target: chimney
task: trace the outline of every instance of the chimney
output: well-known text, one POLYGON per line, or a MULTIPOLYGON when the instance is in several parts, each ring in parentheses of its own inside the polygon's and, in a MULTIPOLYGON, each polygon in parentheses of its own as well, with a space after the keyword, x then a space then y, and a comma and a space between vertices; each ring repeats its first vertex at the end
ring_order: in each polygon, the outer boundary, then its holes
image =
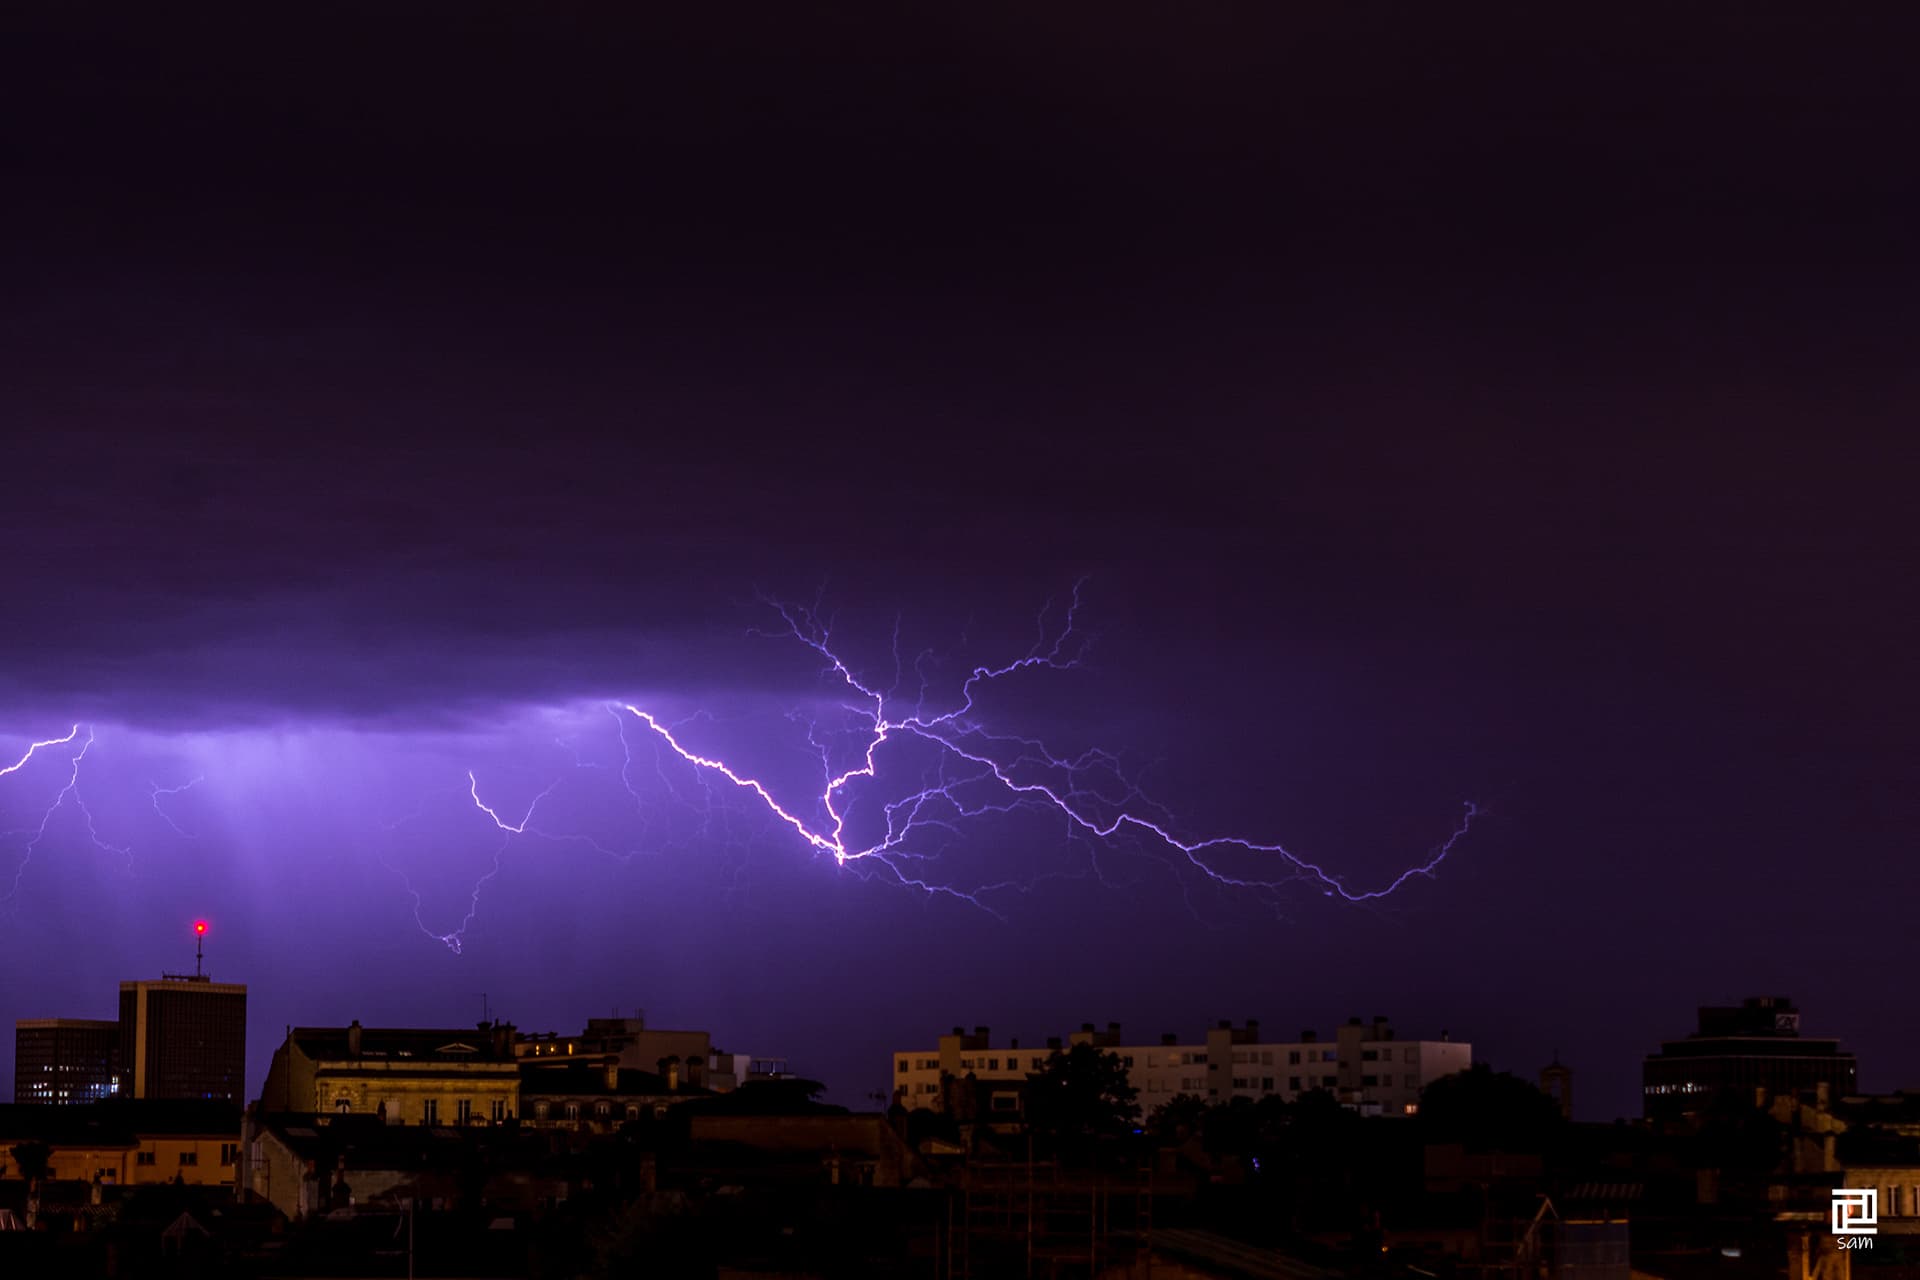
POLYGON ((1257 1040, 1259 1028, 1259 1023, 1257 1019, 1249 1018, 1246 1023, 1246 1029, 1252 1039, 1257 1040))
POLYGON ((1091 1022, 1083 1022, 1081 1028, 1082 1032, 1091 1033, 1095 1031, 1095 1025, 1091 1022))
POLYGON ((680 1061, 676 1058, 669 1062, 666 1075, 667 1079, 667 1085, 669 1092, 678 1092, 680 1088, 681 1072, 681 1066, 680 1061))
POLYGON ((363 1028, 357 1019, 352 1021, 347 1029, 347 1055, 352 1058, 359 1058, 363 1051, 363 1028))
POLYGON ((953 1026, 951 1034, 955 1036, 962 1036, 965 1034, 963 1026, 953 1026))
POLYGON ((1230 1020, 1224 1019, 1218 1021, 1218 1029, 1223 1030, 1230 1030, 1232 1025, 1230 1020))
POLYGON ((1161 1037, 1161 1043, 1165 1046, 1170 1046, 1178 1043, 1177 1034, 1172 1032, 1164 1032, 1161 1037))
POLYGON ((1062 1042, 1060 1037, 1047 1037, 1047 1048, 1054 1051, 1060 1050, 1062 1046, 1062 1042))
POLYGON ((1019 1046, 1018 1038, 1012 1038, 1009 1043, 1009 1048, 1018 1050, 1019 1046))
POLYGON ((1107 1026, 1108 1033, 1117 1038, 1121 1030, 1121 1024, 1116 1021, 1110 1021, 1107 1026))
POLYGON ((510 1059, 512 1055, 512 1042, 513 1028, 512 1024, 496 1020, 491 1027, 493 1056, 497 1059, 510 1059))
POLYGON ((976 1026, 973 1033, 978 1037, 985 1039, 989 1037, 990 1031, 989 1027, 985 1026, 976 1026))
POLYGON ((1308 1029, 1303 1029, 1300 1034, 1300 1042, 1310 1044, 1317 1042, 1317 1034, 1314 1030, 1308 1029))
POLYGON ((1348 1021, 1348 1026, 1362 1026, 1363 1024, 1362 1019, 1358 1016, 1351 1016, 1348 1021))

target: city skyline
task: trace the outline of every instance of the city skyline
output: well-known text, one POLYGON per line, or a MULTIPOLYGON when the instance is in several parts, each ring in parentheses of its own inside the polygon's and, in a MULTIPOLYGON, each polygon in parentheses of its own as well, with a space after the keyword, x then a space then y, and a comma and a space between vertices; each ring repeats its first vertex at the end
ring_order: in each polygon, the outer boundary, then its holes
MULTIPOLYGON (((1083 1043, 1121 1055, 1147 1113, 1184 1093, 1210 1103, 1272 1095, 1289 1101, 1321 1088, 1363 1115, 1412 1115, 1421 1090, 1440 1076, 1478 1064, 1546 1086, 1549 1066, 1576 1082, 1593 1078, 1590 1067, 1564 1061, 1557 1047, 1537 1063, 1495 1061, 1472 1052, 1470 1027, 1457 1039, 1452 1028, 1411 1024, 1404 1035, 1395 1020, 1379 1014, 1332 1020, 1327 1032, 1308 1025, 1295 1036, 1282 1033, 1283 1022, 1217 1020, 1179 1019, 1150 1037, 1120 1022, 1042 1023, 1038 1030, 996 1034, 986 1024, 958 1025, 937 1037, 939 1048, 901 1049, 915 1032, 892 1033, 884 1063, 873 1071, 835 1078, 805 1067, 816 1052, 806 1044, 738 1046, 723 1033, 660 1030, 656 1021, 646 1033, 677 1046, 684 1037, 698 1037, 701 1062, 768 1061, 824 1085, 825 1097, 844 1106, 870 1107, 881 1097, 913 1107, 937 1106, 941 1079, 976 1077, 988 1083, 1018 1080, 1041 1070, 1049 1054, 1083 1043), (1207 1058, 1250 1044, 1267 1050, 1266 1070, 1247 1080, 1229 1080, 1218 1065, 1208 1074, 1207 1058), (1378 1040, 1408 1051, 1402 1080, 1364 1078, 1362 1050, 1379 1049, 1378 1040), (1177 1083, 1152 1056, 1168 1045, 1186 1051, 1177 1083), (1308 1047, 1321 1067, 1302 1065, 1299 1052, 1308 1047)), ((1893 1072, 1872 1072, 1864 1083, 1857 1079, 1851 1036, 1816 1022, 1813 1039, 1800 1040, 1802 1011, 1786 996, 1746 996, 1738 1006, 1698 1005, 1698 1030, 1673 1029, 1645 1047, 1616 1046, 1616 1053, 1643 1065, 1630 1109, 1606 1115, 1589 1105, 1572 1118, 1589 1121, 1665 1116, 1709 1102, 1727 1088, 1763 1084, 1770 1092, 1791 1093, 1816 1078, 1833 1081, 1835 1095, 1883 1096, 1913 1090, 1913 1085, 1876 1083, 1893 1072), (1778 1058, 1735 1056, 1731 1075, 1724 1054, 1746 1055, 1753 1035, 1794 1037, 1788 1048, 1811 1064, 1800 1071, 1767 1066, 1778 1058), (1704 1074, 1684 1070, 1688 1061, 1701 1061, 1704 1074)), ((646 1009, 634 1005, 580 1018, 584 1034, 562 1025, 519 1023, 481 994, 484 1015, 472 1024, 486 1038, 506 1033, 529 1043, 586 1039, 589 1046, 610 1027, 648 1028, 646 1009)), ((49 1035, 54 1028, 101 1029, 117 1042, 126 1041, 129 993, 137 989, 191 991, 197 981, 208 991, 246 995, 247 984, 211 984, 210 978, 168 975, 162 980, 121 981, 122 1022, 63 1015, 15 1020, 20 1034, 49 1035)), ((355 1016, 352 1028, 460 1027, 452 1018, 404 1017, 366 1023, 355 1016)), ((246 1103, 259 1100, 267 1077, 254 1035, 246 1068, 246 1103)), ((136 1094, 135 1077, 128 1072, 120 1089, 71 1097, 73 1103, 136 1094)), ((291 1022, 265 1053, 269 1062, 284 1054, 297 1029, 291 1022)), ((16 1061, 16 1102, 53 1100, 45 1088, 31 1097, 17 1096, 23 1081, 16 1061)), ((196 921, 193 932, 198 941, 207 933, 205 921, 196 921)), ((110 1065, 118 1080, 127 1068, 116 1059, 110 1065)))

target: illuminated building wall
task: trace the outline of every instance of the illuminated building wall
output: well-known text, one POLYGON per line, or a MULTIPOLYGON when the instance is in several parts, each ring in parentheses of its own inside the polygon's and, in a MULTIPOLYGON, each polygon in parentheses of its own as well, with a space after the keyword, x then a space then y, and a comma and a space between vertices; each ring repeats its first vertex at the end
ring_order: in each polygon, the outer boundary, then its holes
POLYGON ((1065 1038, 1039 1045, 994 1047, 987 1027, 942 1036, 936 1049, 894 1053, 891 1074, 896 1094, 910 1108, 939 1106, 941 1075, 1015 1081, 1042 1069, 1053 1048, 1085 1043, 1122 1058, 1144 1116, 1179 1094, 1190 1094, 1210 1103, 1275 1096, 1290 1100, 1312 1090, 1326 1090, 1347 1106, 1364 1114, 1412 1115, 1422 1089, 1433 1080, 1471 1066, 1471 1044, 1450 1040, 1399 1040, 1385 1018, 1366 1023, 1355 1018, 1328 1040, 1306 1031, 1298 1040, 1283 1042, 1263 1039, 1257 1021, 1238 1027, 1223 1022, 1192 1041, 1168 1033, 1157 1043, 1127 1043, 1117 1023, 1100 1030, 1091 1024, 1065 1038))

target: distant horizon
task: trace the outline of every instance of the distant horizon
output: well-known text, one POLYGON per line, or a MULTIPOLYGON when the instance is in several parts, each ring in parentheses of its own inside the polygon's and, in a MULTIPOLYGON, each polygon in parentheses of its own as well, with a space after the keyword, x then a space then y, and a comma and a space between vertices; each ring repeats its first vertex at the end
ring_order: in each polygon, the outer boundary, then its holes
MULTIPOLYGON (((1556 1060, 1573 1071, 1576 1121, 1603 1124, 1621 1120, 1636 1121, 1642 1119, 1641 1109, 1609 1115, 1596 1114, 1580 1086, 1582 1075, 1579 1063, 1555 1057, 1549 1050, 1536 1066, 1515 1066, 1481 1057, 1473 1037, 1451 1037, 1452 1027, 1435 1029, 1429 1034, 1386 1017, 1397 1041, 1437 1040, 1448 1039, 1475 1048, 1472 1062, 1538 1085, 1540 1072, 1556 1060)), ((964 1023, 964 1034, 972 1035, 978 1025, 987 1025, 993 1041, 992 1048, 1047 1052, 1049 1037, 1058 1037, 1065 1048, 1070 1036, 1085 1029, 1083 1020, 1032 1036, 1024 1032, 1011 1035, 990 1024, 964 1023), (1009 1043, 1019 1039, 1019 1046, 1009 1043)), ((245 1106, 257 1101, 259 1082, 264 1080, 273 1052, 293 1029, 344 1028, 354 1019, 338 1022, 291 1022, 261 1056, 259 1038, 250 1028, 250 1047, 248 1065, 249 1093, 245 1106)), ((705 1032, 713 1037, 714 1052, 759 1058, 785 1058, 791 1067, 806 1060, 805 1052, 796 1057, 791 1046, 753 1046, 744 1050, 733 1047, 707 1027, 694 1025, 666 1025, 646 1016, 645 1025, 652 1030, 705 1032)), ((825 1085, 822 1100, 857 1111, 875 1110, 868 1095, 875 1091, 797 1068, 792 1074, 825 1085)), ((374 1023, 362 1020, 363 1026, 373 1030, 456 1030, 475 1029, 490 1024, 477 1018, 469 1022, 420 1020, 374 1023)), ((891 1056, 900 1052, 936 1048, 940 1037, 953 1031, 950 1023, 918 1041, 893 1043, 882 1053, 880 1066, 872 1073, 877 1078, 890 1077, 891 1056)), ((579 1019, 579 1027, 541 1026, 536 1030, 531 1024, 522 1024, 496 1009, 490 1025, 507 1025, 519 1034, 542 1037, 550 1032, 562 1038, 580 1035, 585 1031, 586 1018, 579 1019)), ((1690 1024, 1648 1044, 1642 1052, 1632 1055, 1636 1081, 1639 1062, 1659 1049, 1661 1042, 1685 1039, 1698 1033, 1697 1025, 1690 1024)), ((1261 1044, 1304 1043, 1291 1034, 1270 1038, 1268 1031, 1278 1032, 1283 1024, 1261 1017, 1255 1019, 1262 1033, 1261 1044)), ((1863 1078, 1858 1096, 1890 1095, 1920 1089, 1920 1083, 1869 1088, 1863 1078)), ((1196 1036, 1188 1026, 1170 1028, 1186 1045, 1204 1043, 1210 1026, 1217 1026, 1218 1018, 1213 1023, 1200 1025, 1196 1036)), ((1324 1045, 1335 1044, 1340 1026, 1350 1024, 1346 1018, 1322 1028, 1310 1028, 1324 1045)), ((1843 1052, 1854 1053, 1848 1035, 1837 1031, 1833 1034, 1807 1035, 1800 1039, 1839 1040, 1843 1052)), ((1126 1047, 1155 1046, 1168 1029, 1164 1028, 1140 1040, 1123 1040, 1126 1047)), ((1695 1009, 1734 1007, 1754 996, 1750 994, 1725 1001, 1696 1005, 1695 1009)), ((629 1020, 639 1015, 633 1012, 613 1012, 587 1016, 629 1020)), ((73 1015, 52 1015, 52 1017, 117 1024, 117 1019, 91 1019, 73 1015)), ((1094 1023, 1094 1029, 1104 1035, 1109 1028, 1106 1022, 1094 1023)), ((12 1098, 14 1081, 9 1075, 5 1097, 12 1098)), ((248 987, 250 1004, 254 993, 252 984, 238 983, 248 987)), ((1246 1027, 1245 1018, 1233 1024, 1237 1029, 1246 1027)), ((1126 1037, 1128 1024, 1121 1022, 1122 1036, 1126 1037)), ((1862 1064, 1863 1077, 1868 1074, 1868 1064, 1862 1064)), ((1371 1014, 1361 1024, 1371 1026, 1371 1014)), ((12 1019, 13 1023, 42 1019, 12 1019)), ((145 981, 149 979, 128 979, 124 981, 145 981)), ((7 1047, 11 1053, 11 1036, 7 1047)))

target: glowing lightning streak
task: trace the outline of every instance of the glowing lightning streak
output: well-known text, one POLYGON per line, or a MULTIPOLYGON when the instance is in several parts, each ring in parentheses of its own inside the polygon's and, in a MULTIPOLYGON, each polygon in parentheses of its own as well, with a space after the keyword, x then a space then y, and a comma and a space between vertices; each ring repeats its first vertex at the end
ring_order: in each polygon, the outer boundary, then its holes
POLYGON ((553 792, 560 785, 558 780, 539 793, 530 804, 518 825, 509 823, 500 817, 496 810, 484 803, 479 797, 477 780, 473 772, 469 771, 470 794, 476 807, 486 814, 500 830, 513 834, 524 834, 540 802, 553 792))
MULTIPOLYGON (((1063 626, 1049 644, 1045 610, 1039 618, 1040 635, 1027 655, 1000 666, 975 666, 960 686, 958 706, 930 715, 923 653, 913 663, 920 684, 911 714, 893 715, 888 700, 903 680, 897 623, 894 633, 894 688, 886 693, 865 684, 836 650, 816 612, 775 603, 793 638, 812 649, 860 704, 843 707, 865 726, 865 744, 853 766, 834 772, 828 747, 809 726, 806 741, 820 753, 825 785, 816 800, 828 822, 818 826, 781 803, 762 781, 684 743, 673 726, 633 703, 616 704, 684 762, 754 795, 765 809, 818 852, 831 854, 839 865, 870 859, 883 866, 903 885, 954 896, 991 912, 975 895, 1020 884, 1009 880, 967 893, 907 872, 900 861, 926 858, 902 847, 914 834, 931 828, 956 829, 946 814, 966 818, 1027 808, 1061 815, 1073 831, 1103 842, 1128 831, 1173 852, 1216 883, 1238 888, 1273 889, 1303 880, 1354 904, 1389 896, 1415 876, 1433 876, 1481 811, 1469 802, 1458 826, 1423 862, 1408 868, 1380 888, 1355 892, 1340 877, 1276 843, 1228 835, 1194 839, 1177 835, 1171 820, 1122 774, 1118 757, 1095 748, 1076 757, 1059 756, 1036 739, 989 734, 972 719, 978 693, 995 681, 1032 669, 1068 670, 1078 666, 1087 644, 1076 626, 1081 584, 1076 584, 1063 626), (914 739, 934 747, 941 758, 974 767, 966 776, 949 776, 943 762, 940 780, 883 806, 887 829, 879 841, 856 848, 846 835, 850 790, 858 780, 876 781, 880 774, 879 754, 889 741, 914 739), (1210 856, 1231 851, 1280 859, 1287 870, 1278 876, 1229 875, 1210 856), (990 778, 1001 799, 963 799, 955 790, 986 784, 990 778), (1125 790, 1119 801, 1099 790, 1102 778, 1125 790), (1064 781, 1050 783, 1031 775, 1051 772, 1064 781), (1106 807, 1105 816, 1093 812, 1092 800, 1106 807)), ((479 798, 477 779, 469 772, 470 799, 508 837, 530 831, 534 812, 554 786, 536 796, 517 826, 479 798)), ((621 720, 628 790, 632 755, 621 720)), ((457 934, 434 935, 459 950, 457 934)), ((486 880, 500 870, 498 854, 486 880)))
POLYGON ((187 839, 195 839, 194 835, 180 827, 169 814, 165 812, 160 803, 160 797, 164 795, 176 795, 191 789, 204 780, 204 775, 198 775, 187 782, 175 787, 161 787, 157 782, 149 781, 151 802, 155 812, 164 822, 178 834, 187 839))
POLYGON ((40 749, 71 743, 80 733, 80 724, 74 724, 68 735, 60 738, 32 743, 20 759, 11 765, 0 769, 0 777, 16 772, 27 764, 40 749))
MULTIPOLYGON (((81 765, 96 739, 89 727, 78 751, 70 758, 71 768, 68 780, 45 811, 25 846, 25 855, 16 870, 12 885, 7 894, 0 898, 0 902, 10 902, 17 896, 27 869, 55 814, 71 798, 75 807, 83 816, 89 837, 97 849, 131 858, 131 848, 108 844, 100 837, 92 814, 85 804, 78 790, 81 765)), ((8 773, 20 767, 40 747, 72 742, 81 730, 78 725, 66 738, 35 745, 8 773)), ((7 834, 25 834, 21 831, 7 834)))
POLYGON ((1297 856, 1282 845, 1230 836, 1183 840, 1164 820, 1125 808, 1103 821, 1074 803, 1071 794, 1042 782, 1016 779, 1010 764, 963 744, 977 738, 1025 748, 1024 760, 1075 778, 1085 771, 1089 761, 1112 767, 1115 758, 1097 751, 1073 760, 1052 754, 1034 739, 995 738, 981 733, 968 720, 981 686, 1030 668, 1070 669, 1078 664, 1080 651, 1070 653, 1080 601, 1078 583, 1063 628, 1048 646, 1045 630, 1027 656, 997 667, 977 666, 962 684, 960 706, 933 717, 924 712, 924 690, 914 714, 895 719, 888 714, 887 695, 862 683, 832 646, 829 633, 811 615, 780 607, 794 637, 816 651, 846 686, 872 704, 871 712, 861 711, 872 727, 860 764, 828 778, 819 802, 831 821, 831 829, 819 832, 778 802, 762 782, 735 771, 723 761, 691 750, 651 713, 631 704, 620 704, 682 759, 754 793, 770 811, 816 849, 833 855, 838 863, 875 857, 903 880, 907 878, 888 857, 918 823, 917 806, 938 796, 970 816, 952 795, 952 783, 929 787, 888 807, 889 831, 879 843, 856 849, 847 844, 841 795, 855 779, 878 777, 876 754, 895 734, 916 737, 987 772, 1010 796, 1034 801, 1065 816, 1077 828, 1099 839, 1109 839, 1126 827, 1160 842, 1217 882, 1237 887, 1273 888, 1304 877, 1348 901, 1361 902, 1389 896, 1414 876, 1432 876, 1470 826, 1479 809, 1469 802, 1459 825, 1425 862, 1405 870, 1383 888, 1357 892, 1320 865, 1297 856), (1285 878, 1253 878, 1227 875, 1209 863, 1204 854, 1231 849, 1281 858, 1291 870, 1285 878), (896 828, 892 818, 905 807, 909 816, 896 828))

